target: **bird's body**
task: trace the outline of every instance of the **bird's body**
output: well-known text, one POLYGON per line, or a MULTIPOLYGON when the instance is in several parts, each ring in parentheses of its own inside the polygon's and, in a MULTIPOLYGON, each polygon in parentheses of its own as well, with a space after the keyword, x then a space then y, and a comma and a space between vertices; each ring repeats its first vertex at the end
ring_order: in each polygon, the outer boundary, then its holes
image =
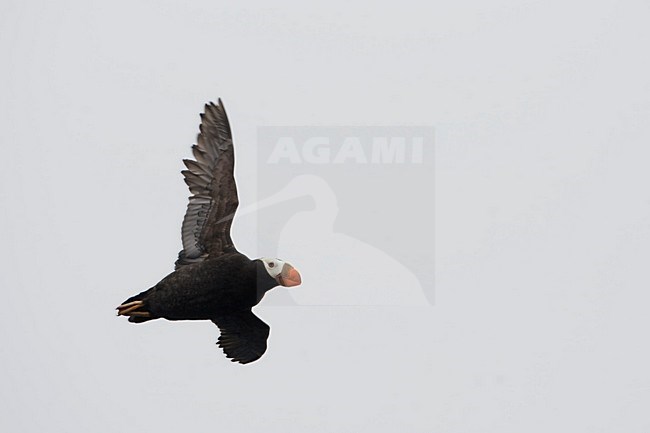
POLYGON ((262 264, 256 260, 251 260, 241 253, 235 252, 182 267, 168 275, 152 288, 126 300, 124 304, 136 301, 143 301, 143 306, 138 310, 148 312, 151 317, 144 317, 140 320, 138 316, 131 316, 129 321, 144 321, 159 318, 170 320, 211 320, 219 316, 236 311, 250 310, 253 306, 257 305, 267 291, 276 286, 277 282, 266 273, 262 264))
POLYGON ((182 172, 192 193, 182 225, 183 248, 178 255, 175 271, 168 275, 153 287, 130 298, 117 307, 118 315, 128 316, 130 322, 140 323, 155 319, 180 320, 211 320, 222 330, 218 343, 229 358, 242 364, 257 360, 266 350, 269 327, 252 313, 251 308, 259 303, 266 292, 278 285, 292 287, 301 284, 301 276, 290 264, 278 259, 250 259, 236 250, 230 237, 231 222, 238 205, 237 191, 234 176, 234 153, 230 127, 223 105, 220 100, 218 104, 206 104, 196 145, 192 146, 195 160, 184 160, 187 169, 182 172))

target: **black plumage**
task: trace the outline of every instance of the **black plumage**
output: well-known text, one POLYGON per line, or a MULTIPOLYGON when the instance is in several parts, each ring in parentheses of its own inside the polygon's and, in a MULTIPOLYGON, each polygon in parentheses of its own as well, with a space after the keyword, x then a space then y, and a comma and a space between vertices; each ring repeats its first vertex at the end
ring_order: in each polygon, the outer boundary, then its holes
POLYGON ((300 284, 300 275, 290 264, 278 259, 250 259, 236 250, 230 237, 231 224, 238 205, 237 191, 233 172, 234 156, 231 129, 221 100, 216 104, 206 104, 196 145, 191 147, 196 160, 183 160, 187 170, 181 171, 192 193, 182 225, 182 249, 175 264, 175 270, 150 289, 128 299, 117 307, 118 315, 128 316, 130 322, 140 323, 159 318, 170 320, 210 320, 219 327, 221 334, 217 343, 229 358, 240 363, 247 363, 258 359, 266 350, 270 327, 252 313, 251 308, 257 305, 267 291, 278 285, 290 287, 300 284))

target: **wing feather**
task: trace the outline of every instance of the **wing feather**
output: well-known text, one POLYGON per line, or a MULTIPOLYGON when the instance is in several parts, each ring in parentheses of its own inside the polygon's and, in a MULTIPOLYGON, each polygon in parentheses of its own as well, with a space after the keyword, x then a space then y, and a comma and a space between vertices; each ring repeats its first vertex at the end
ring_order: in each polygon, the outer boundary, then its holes
POLYGON ((217 104, 211 103, 205 105, 205 109, 201 116, 200 132, 197 138, 197 143, 191 147, 194 158, 182 160, 187 169, 181 172, 191 192, 181 231, 183 247, 176 262, 176 269, 184 265, 197 262, 235 250, 230 234, 233 217, 238 205, 237 191, 234 176, 234 153, 230 126, 223 104, 220 99, 217 104))
POLYGON ((269 326, 255 315, 250 311, 241 312, 217 317, 212 320, 219 328, 221 333, 217 343, 222 349, 228 358, 231 358, 233 362, 238 362, 245 364, 259 359, 264 353, 267 347, 267 341, 270 331, 269 326))

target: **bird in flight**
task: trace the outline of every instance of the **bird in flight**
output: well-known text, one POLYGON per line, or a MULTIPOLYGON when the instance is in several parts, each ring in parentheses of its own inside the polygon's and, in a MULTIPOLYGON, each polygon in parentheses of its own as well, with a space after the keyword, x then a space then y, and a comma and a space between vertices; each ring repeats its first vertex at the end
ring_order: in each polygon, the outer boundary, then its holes
POLYGON ((141 323, 160 318, 170 320, 210 320, 220 328, 220 334, 217 343, 231 361, 245 364, 259 359, 266 350, 270 327, 252 312, 252 307, 258 304, 266 292, 277 286, 293 287, 301 284, 301 275, 289 262, 274 258, 261 258, 253 260, 237 251, 230 237, 232 220, 239 203, 234 175, 234 155, 231 131, 223 103, 219 99, 217 104, 211 103, 205 105, 205 111, 201 116, 200 132, 196 144, 191 147, 195 159, 182 160, 187 168, 182 173, 191 193, 182 226, 182 248, 175 263, 175 271, 165 277, 153 287, 128 299, 116 308, 118 316, 127 316, 130 323, 141 323))

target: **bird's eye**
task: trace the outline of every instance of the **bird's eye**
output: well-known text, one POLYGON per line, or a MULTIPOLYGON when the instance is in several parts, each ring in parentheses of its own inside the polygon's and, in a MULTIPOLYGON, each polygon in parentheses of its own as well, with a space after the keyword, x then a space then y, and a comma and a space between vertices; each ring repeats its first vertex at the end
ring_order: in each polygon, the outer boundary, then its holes
POLYGON ((269 265, 270 268, 272 268, 276 265, 275 264, 274 262, 270 262, 269 265))

